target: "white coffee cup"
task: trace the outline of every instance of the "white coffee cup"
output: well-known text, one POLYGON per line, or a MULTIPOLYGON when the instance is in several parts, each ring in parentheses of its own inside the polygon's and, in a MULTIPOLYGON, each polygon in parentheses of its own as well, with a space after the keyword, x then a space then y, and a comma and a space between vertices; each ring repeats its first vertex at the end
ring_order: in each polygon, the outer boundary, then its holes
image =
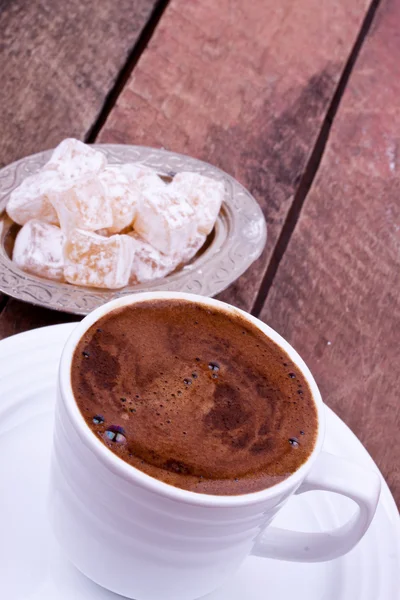
POLYGON ((377 475, 350 462, 322 451, 325 425, 324 406, 317 386, 307 366, 293 348, 278 334, 264 323, 238 309, 210 298, 181 293, 153 292, 122 297, 98 308, 78 324, 65 345, 60 364, 50 491, 50 516, 55 534, 69 559, 88 577, 109 590, 137 600, 190 600, 200 597, 217 588, 230 578, 249 554, 282 560, 312 562, 334 559, 352 549, 367 531, 375 512, 380 492, 380 480, 377 475), (179 489, 151 477, 131 466, 110 451, 92 432, 86 424, 74 400, 71 384, 70 370, 74 350, 85 331, 101 317, 117 308, 154 299, 184 300, 215 308, 230 314, 239 314, 282 348, 305 377, 312 392, 318 412, 318 433, 315 448, 306 462, 287 479, 265 490, 237 496, 213 496, 179 489), (324 533, 302 533, 269 526, 274 516, 293 494, 300 494, 312 490, 331 491, 351 498, 359 507, 349 522, 332 531, 324 533))

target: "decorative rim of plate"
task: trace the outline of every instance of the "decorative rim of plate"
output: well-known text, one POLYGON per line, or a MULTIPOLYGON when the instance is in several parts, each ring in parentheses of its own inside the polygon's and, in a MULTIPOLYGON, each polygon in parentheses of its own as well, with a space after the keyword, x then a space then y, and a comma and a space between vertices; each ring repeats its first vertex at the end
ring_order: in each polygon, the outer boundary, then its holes
POLYGON ((138 292, 149 291, 176 291, 194 293, 206 296, 214 296, 225 289, 242 274, 262 254, 267 236, 265 219, 259 205, 252 195, 232 177, 216 167, 197 159, 165 150, 139 146, 112 144, 94 144, 93 147, 103 152, 111 164, 139 162, 156 170, 161 175, 172 176, 181 171, 192 171, 222 181, 225 186, 225 198, 213 232, 203 247, 189 264, 163 278, 149 282, 125 287, 117 290, 104 290, 51 281, 23 272, 10 258, 6 248, 6 242, 13 224, 4 211, 10 194, 26 178, 43 166, 51 156, 52 149, 23 158, 0 169, 0 291, 12 297, 51 309, 82 315, 115 298, 138 292))

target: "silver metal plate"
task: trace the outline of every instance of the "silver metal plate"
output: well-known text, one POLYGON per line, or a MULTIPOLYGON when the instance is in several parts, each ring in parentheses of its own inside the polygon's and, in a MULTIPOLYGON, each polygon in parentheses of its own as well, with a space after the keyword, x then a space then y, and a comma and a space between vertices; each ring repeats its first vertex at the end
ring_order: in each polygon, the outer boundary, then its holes
POLYGON ((96 144, 95 148, 105 154, 110 165, 138 161, 154 169, 161 175, 172 177, 176 173, 182 171, 196 172, 224 182, 226 195, 214 229, 202 247, 190 263, 161 279, 116 290, 103 290, 50 281, 24 272, 11 260, 13 244, 19 227, 8 218, 5 209, 10 193, 27 177, 43 166, 51 156, 52 151, 46 151, 21 159, 0 170, 0 291, 15 298, 52 309, 85 315, 98 306, 114 298, 141 291, 162 290, 188 292, 208 296, 213 296, 225 289, 236 279, 260 256, 266 241, 266 226, 263 214, 258 204, 251 194, 232 177, 212 165, 190 157, 163 150, 128 145, 96 144))

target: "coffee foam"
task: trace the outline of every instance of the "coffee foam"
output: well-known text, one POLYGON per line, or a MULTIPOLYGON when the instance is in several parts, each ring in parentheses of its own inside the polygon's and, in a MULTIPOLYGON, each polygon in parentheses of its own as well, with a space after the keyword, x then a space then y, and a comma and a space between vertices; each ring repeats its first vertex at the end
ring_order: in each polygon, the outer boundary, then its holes
POLYGON ((221 494, 241 494, 261 490, 287 478, 308 458, 315 444, 317 429, 316 407, 305 379, 281 348, 243 318, 185 301, 158 300, 117 309, 99 320, 82 338, 74 354, 71 373, 74 395, 84 419, 95 435, 119 457, 149 475, 174 486, 202 493, 221 494))

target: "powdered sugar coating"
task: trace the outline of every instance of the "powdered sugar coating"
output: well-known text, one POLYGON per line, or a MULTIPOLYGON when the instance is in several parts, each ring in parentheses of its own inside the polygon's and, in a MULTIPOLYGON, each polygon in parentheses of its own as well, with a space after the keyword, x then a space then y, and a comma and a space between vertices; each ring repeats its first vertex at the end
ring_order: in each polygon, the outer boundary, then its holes
MULTIPOLYGON (((185 172, 178 173, 171 183, 167 183, 152 169, 140 163, 129 163, 108 165, 104 154, 74 139, 65 139, 55 150, 51 158, 39 172, 25 179, 19 187, 12 192, 7 208, 10 217, 17 223, 23 225, 33 220, 41 223, 33 228, 31 224, 20 236, 16 254, 22 268, 26 270, 39 268, 41 275, 48 266, 44 259, 42 271, 37 263, 33 268, 23 262, 18 247, 33 237, 33 232, 46 224, 59 225, 67 239, 68 277, 71 282, 98 287, 109 287, 105 280, 111 281, 111 287, 121 287, 127 275, 112 277, 103 270, 97 279, 83 248, 83 239, 90 240, 91 253, 102 259, 103 250, 108 256, 120 256, 129 254, 127 243, 114 240, 117 233, 129 233, 130 246, 136 254, 130 274, 130 283, 140 283, 163 277, 189 261, 203 244, 217 217, 225 191, 222 183, 195 173, 185 172), (82 264, 72 255, 71 244, 79 237, 81 250, 86 257, 82 264), (96 237, 82 237, 86 231, 96 237)), ((49 278, 61 278, 59 264, 49 278)), ((113 265, 119 267, 126 262, 115 259, 113 265)))
POLYGON ((96 175, 105 168, 107 160, 101 152, 94 150, 78 140, 72 139, 66 139, 57 146, 50 159, 39 172, 28 177, 11 193, 6 210, 12 220, 20 225, 24 225, 28 220, 36 219, 53 224, 58 225, 59 221, 57 213, 50 200, 50 195, 54 196, 67 190, 81 178, 90 175, 96 175))
POLYGON ((143 204, 134 223, 134 230, 145 240, 165 255, 179 254, 185 261, 195 253, 204 242, 205 238, 211 231, 214 225, 222 203, 225 191, 223 183, 195 173, 183 172, 176 175, 171 183, 167 184, 160 179, 156 174, 151 174, 141 177, 138 183, 143 195, 143 204))
POLYGON ((212 230, 221 207, 225 192, 224 184, 223 183, 196 173, 186 172, 180 172, 175 176, 171 186, 179 194, 185 197, 188 202, 195 212, 195 216, 197 224, 197 230, 199 233, 207 236, 212 230))
POLYGON ((143 197, 143 203, 134 223, 134 229, 141 237, 155 248, 164 254, 171 255, 181 251, 195 234, 196 230, 195 212, 183 195, 178 192, 173 188, 173 184, 166 184, 157 176, 147 176, 141 185, 143 197))
POLYGON ((203 244, 205 240, 205 236, 197 235, 183 250, 172 255, 165 255, 148 243, 142 239, 134 232, 128 234, 134 240, 135 253, 132 265, 131 274, 129 282, 131 284, 143 283, 164 277, 172 272, 181 265, 187 262, 193 257, 203 244))
POLYGON ((168 256, 163 254, 141 238, 134 232, 129 234, 133 241, 135 252, 130 275, 129 283, 132 284, 142 283, 160 278, 165 276, 171 272, 179 265, 180 261, 179 256, 168 256))
POLYGON ((130 237, 126 235, 114 235, 108 238, 104 237, 92 232, 76 229, 70 233, 64 247, 64 253, 65 265, 64 274, 67 281, 78 285, 114 289, 126 286, 129 280, 134 252, 134 246, 130 237))
POLYGON ((44 222, 57 225, 58 221, 57 213, 48 198, 48 194, 59 183, 59 179, 57 175, 54 171, 41 171, 36 174, 30 176, 25 179, 18 188, 12 191, 7 204, 6 210, 11 219, 19 225, 23 225, 32 219, 39 219, 44 222))
POLYGON ((140 209, 142 196, 139 188, 131 170, 127 169, 128 165, 109 165, 99 175, 99 180, 105 189, 105 193, 111 208, 112 216, 112 225, 104 230, 105 235, 117 233, 131 226, 137 213, 140 209))
POLYGON ((163 183, 161 179, 157 175, 155 171, 151 168, 144 165, 140 163, 124 163, 119 165, 112 165, 112 168, 115 168, 121 171, 128 179, 130 183, 139 184, 142 182, 144 182, 146 177, 154 177, 156 176, 159 181, 163 183))
POLYGON ((190 261, 200 249, 206 241, 206 236, 196 231, 196 234, 192 237, 188 243, 182 250, 180 255, 181 259, 181 264, 184 264, 190 261))
POLYGON ((43 168, 47 170, 55 170, 59 177, 67 181, 75 181, 84 176, 99 174, 106 166, 107 160, 104 154, 96 150, 76 139, 72 138, 67 138, 60 143, 54 151, 50 159, 43 168))
POLYGON ((64 236, 60 228, 47 223, 36 220, 29 220, 18 233, 14 245, 12 259, 20 268, 35 275, 49 279, 59 281, 64 281, 64 275, 63 271, 64 265, 63 250, 64 236))
POLYGON ((111 227, 113 223, 113 214, 110 202, 105 189, 98 177, 89 176, 81 178, 75 182, 69 187, 61 191, 54 191, 49 194, 49 199, 56 210, 61 227, 66 235, 73 229, 83 229, 89 231, 94 231, 99 229, 111 227))

